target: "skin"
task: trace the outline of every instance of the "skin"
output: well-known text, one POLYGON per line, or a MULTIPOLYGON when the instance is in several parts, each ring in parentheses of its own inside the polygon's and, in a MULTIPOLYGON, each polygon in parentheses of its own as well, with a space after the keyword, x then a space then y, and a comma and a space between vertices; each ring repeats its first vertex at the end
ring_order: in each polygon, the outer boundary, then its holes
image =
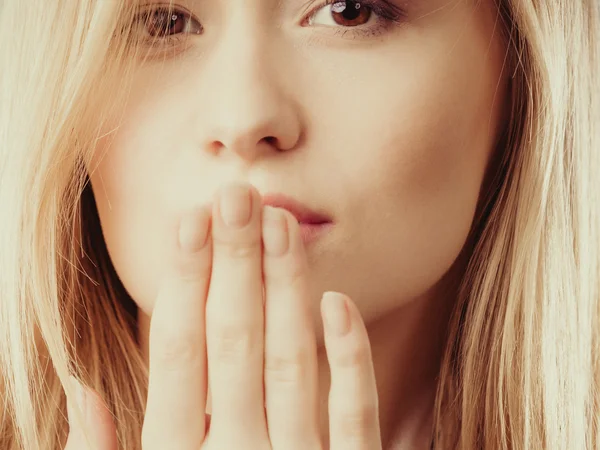
MULTIPOLYGON (((342 294, 324 297, 322 308, 326 324, 325 339, 332 379, 330 399, 330 440, 324 444, 317 419, 317 366, 315 338, 308 306, 308 265, 297 222, 288 212, 272 208, 262 208, 259 192, 247 185, 236 184, 221 190, 211 212, 205 207, 185 220, 180 231, 182 249, 159 291, 151 322, 149 353, 150 381, 142 435, 143 450, 171 448, 179 450, 241 448, 252 450, 281 449, 381 449, 375 379, 366 329, 355 306, 342 294), (203 421, 208 379, 212 380, 213 407, 209 432, 203 421), (263 286, 265 290, 265 307, 263 311, 263 286), (228 218, 236 218, 233 227, 228 218)), ((106 408, 92 398, 93 411, 84 406, 86 420, 92 419, 90 428, 101 431, 94 438, 101 450, 117 450, 114 425, 106 408)), ((82 433, 74 426, 66 450, 82 448, 82 433)), ((76 417, 71 406, 69 416, 76 417)))
MULTIPOLYGON (((431 415, 445 327, 462 267, 459 257, 468 237, 484 176, 505 117, 507 82, 503 67, 506 45, 502 38, 496 10, 491 1, 445 0, 407 1, 405 19, 376 36, 356 33, 330 21, 306 24, 302 20, 321 7, 315 0, 304 13, 303 2, 284 0, 277 8, 274 0, 212 2, 180 1, 204 25, 204 33, 137 67, 123 118, 116 116, 106 123, 106 134, 89 170, 104 235, 115 270, 140 310, 140 338, 152 368, 149 321, 161 292, 179 257, 175 240, 181 220, 199 207, 211 212, 220 189, 233 183, 251 184, 259 197, 268 192, 283 192, 332 217, 335 226, 325 235, 305 248, 306 268, 299 300, 309 318, 295 337, 308 333, 315 341, 315 369, 318 382, 319 435, 328 440, 327 398, 330 376, 319 309, 323 291, 343 292, 352 300, 367 327, 377 384, 381 438, 384 448, 423 448, 430 436, 431 415)), ((269 299, 264 309, 247 293, 231 299, 218 298, 230 308, 213 317, 243 317, 269 316, 269 299)), ((223 290, 234 273, 232 267, 223 267, 210 289, 223 290)), ((294 345, 285 335, 295 320, 282 318, 278 340, 294 345)), ((245 278, 260 277, 261 258, 247 265, 245 278)), ((211 385, 208 411, 218 411, 216 386, 211 385)), ((210 341, 211 326, 210 295, 206 305, 206 339, 210 341)), ((243 370, 230 378, 229 384, 249 383, 243 370)))

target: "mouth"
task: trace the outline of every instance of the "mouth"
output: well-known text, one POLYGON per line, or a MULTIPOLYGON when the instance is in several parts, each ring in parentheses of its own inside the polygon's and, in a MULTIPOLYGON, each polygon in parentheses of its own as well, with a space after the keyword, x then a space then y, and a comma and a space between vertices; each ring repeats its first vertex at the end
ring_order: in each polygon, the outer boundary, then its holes
POLYGON ((262 201, 263 205, 285 209, 291 213, 296 219, 300 226, 300 232, 305 245, 314 242, 332 228, 333 224, 332 218, 323 212, 312 210, 307 206, 296 200, 283 194, 265 194, 262 201))

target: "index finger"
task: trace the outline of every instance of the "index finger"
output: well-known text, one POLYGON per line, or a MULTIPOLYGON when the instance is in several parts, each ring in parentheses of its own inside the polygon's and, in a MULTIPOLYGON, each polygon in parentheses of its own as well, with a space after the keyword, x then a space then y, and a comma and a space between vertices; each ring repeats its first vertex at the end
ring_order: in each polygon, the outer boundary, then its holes
POLYGON ((142 433, 143 450, 174 448, 180 450, 197 450, 204 440, 206 424, 204 419, 207 389, 205 326, 205 306, 211 271, 210 212, 204 208, 183 219, 180 230, 181 252, 175 268, 163 284, 156 301, 150 324, 149 353, 149 386, 146 413, 142 433))

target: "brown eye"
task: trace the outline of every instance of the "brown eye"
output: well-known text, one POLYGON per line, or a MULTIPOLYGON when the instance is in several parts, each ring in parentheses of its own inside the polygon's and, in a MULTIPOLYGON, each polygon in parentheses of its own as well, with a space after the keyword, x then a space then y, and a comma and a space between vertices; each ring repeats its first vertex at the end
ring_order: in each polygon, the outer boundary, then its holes
POLYGON ((166 8, 156 8, 144 14, 144 23, 145 31, 151 38, 164 38, 185 33, 200 34, 202 31, 202 26, 188 13, 166 8))
POLYGON ((362 5, 359 1, 339 1, 331 5, 331 15, 336 24, 349 27, 358 26, 363 25, 368 22, 373 11, 367 7, 362 5))
POLYGON ((367 24, 374 16, 373 9, 359 1, 345 0, 347 1, 335 1, 320 8, 311 18, 311 24, 347 27, 357 27, 367 24))

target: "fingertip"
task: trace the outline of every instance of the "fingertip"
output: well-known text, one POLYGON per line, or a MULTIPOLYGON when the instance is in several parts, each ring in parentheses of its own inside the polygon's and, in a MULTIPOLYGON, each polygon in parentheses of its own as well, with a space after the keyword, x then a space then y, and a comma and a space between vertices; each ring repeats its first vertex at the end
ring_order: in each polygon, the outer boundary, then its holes
POLYGON ((347 296, 337 292, 324 292, 321 303, 321 312, 326 332, 328 335, 336 337, 343 337, 351 331, 352 327, 352 318, 348 306, 347 296))
POLYGON ((212 262, 212 233, 213 223, 210 206, 204 205, 186 213, 181 217, 177 234, 177 242, 178 246, 172 262, 167 270, 166 277, 158 292, 165 289, 170 292, 166 296, 171 296, 171 282, 178 284, 182 281, 190 282, 203 281, 209 276, 210 269, 212 262))
POLYGON ((200 207, 184 215, 181 219, 178 234, 178 240, 180 249, 187 254, 192 254, 200 250, 206 246, 208 240, 211 222, 211 215, 210 210, 205 207, 200 207))

